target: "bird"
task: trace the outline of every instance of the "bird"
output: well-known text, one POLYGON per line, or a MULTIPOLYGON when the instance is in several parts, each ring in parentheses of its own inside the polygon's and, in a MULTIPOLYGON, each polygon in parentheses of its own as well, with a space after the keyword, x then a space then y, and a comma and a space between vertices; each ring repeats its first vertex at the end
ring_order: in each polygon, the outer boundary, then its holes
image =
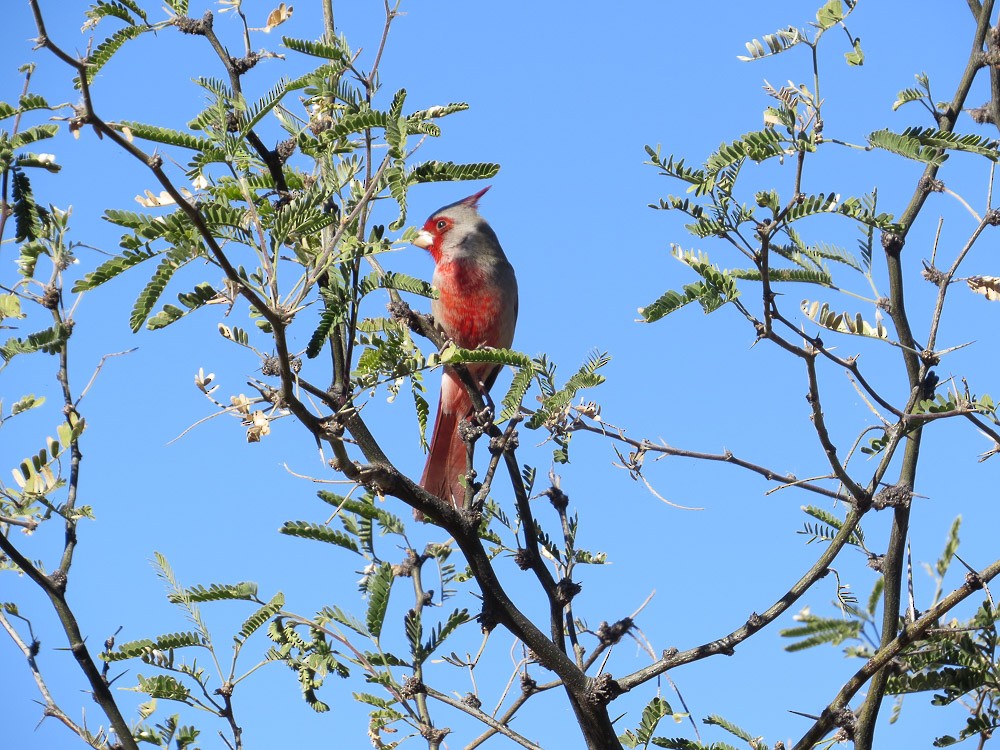
MULTIPOLYGON (((507 258, 493 229, 478 212, 479 201, 491 186, 487 186, 473 195, 438 209, 427 220, 413 241, 414 245, 428 251, 435 264, 432 283, 440 295, 431 302, 431 311, 436 324, 456 346, 469 349, 480 347, 510 348, 513 342, 518 310, 518 290, 514 270, 507 258)), ((473 408, 467 388, 453 368, 446 365, 443 369, 440 397, 426 463, 419 483, 425 490, 458 508, 464 503, 465 490, 459 478, 466 473, 466 447, 458 431, 461 421, 470 416, 473 408)), ((486 397, 500 370, 500 365, 485 363, 465 365, 473 380, 486 397)), ((424 515, 415 510, 414 516, 421 521, 424 515)))

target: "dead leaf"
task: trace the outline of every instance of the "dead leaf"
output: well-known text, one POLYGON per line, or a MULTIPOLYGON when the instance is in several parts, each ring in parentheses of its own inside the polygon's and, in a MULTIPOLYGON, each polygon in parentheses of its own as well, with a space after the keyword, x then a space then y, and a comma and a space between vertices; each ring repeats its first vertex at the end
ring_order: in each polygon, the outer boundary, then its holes
POLYGON ((967 283, 970 289, 974 292, 983 295, 990 301, 996 301, 1000 300, 1000 277, 984 276, 972 276, 967 279, 967 283))
POLYGON ((282 2, 278 7, 272 10, 268 16, 265 27, 263 30, 268 33, 275 27, 290 19, 293 13, 293 6, 287 6, 282 2))

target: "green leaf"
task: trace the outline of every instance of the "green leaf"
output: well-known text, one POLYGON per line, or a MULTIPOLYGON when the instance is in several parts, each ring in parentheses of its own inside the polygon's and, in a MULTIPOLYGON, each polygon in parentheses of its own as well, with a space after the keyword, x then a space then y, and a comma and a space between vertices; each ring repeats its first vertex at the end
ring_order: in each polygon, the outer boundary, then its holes
POLYGON ((954 520, 949 532, 945 547, 935 566, 935 571, 940 578, 944 577, 951 563, 954 558, 960 543, 959 534, 962 518, 960 514, 954 520))
POLYGON ((159 126, 132 121, 124 121, 118 124, 124 128, 128 128, 132 136, 136 138, 198 151, 210 150, 214 145, 210 139, 199 137, 192 134, 159 126))
POLYGON ((218 299, 220 294, 209 284, 204 282, 197 285, 192 292, 178 294, 178 298, 185 310, 172 305, 167 305, 158 313, 148 320, 146 325, 149 330, 155 330, 166 327, 192 312, 218 299))
POLYGON ((138 683, 137 689, 153 698, 170 700, 187 703, 190 697, 190 692, 179 680, 167 675, 159 675, 148 678, 141 675, 137 675, 138 683))
POLYGON ((144 22, 148 19, 145 13, 133 0, 112 0, 108 2, 104 0, 98 0, 85 11, 86 17, 94 21, 107 17, 114 17, 133 25, 137 22, 132 17, 133 13, 144 22))
POLYGON ((269 602, 258 609, 245 620, 240 629, 240 639, 245 641, 249 637, 279 612, 284 605, 285 601, 283 594, 279 591, 269 602))
POLYGON ((191 260, 191 252, 185 247, 173 247, 164 256, 150 280, 141 292, 134 303, 130 319, 130 326, 133 332, 137 332, 146 320, 175 271, 191 260))
POLYGON ((12 171, 11 175, 13 204, 13 212, 15 219, 15 241, 19 243, 38 239, 44 235, 47 215, 45 211, 36 203, 29 177, 20 169, 12 171))
POLYGON ((205 646, 199 634, 195 632, 188 631, 161 635, 154 639, 143 639, 123 643, 110 653, 103 653, 99 656, 106 662, 114 662, 151 655, 156 651, 166 652, 175 649, 197 646, 205 646))
POLYGON ((864 64, 865 56, 860 42, 860 38, 855 38, 853 41, 853 47, 852 51, 844 53, 846 62, 852 66, 861 66, 864 64))
POLYGON ((372 637, 379 639, 388 605, 392 585, 394 578, 392 567, 389 563, 383 562, 368 579, 367 588, 369 603, 366 615, 367 628, 372 637))
POLYGON ((0 348, 0 357, 6 362, 19 354, 26 354, 40 351, 53 355, 59 352, 71 333, 71 328, 60 323, 59 325, 33 333, 24 338, 9 338, 0 348))
POLYGON ((330 128, 322 132, 320 141, 327 142, 337 140, 353 133, 361 133, 372 128, 386 128, 388 123, 388 115, 384 112, 368 109, 362 109, 361 111, 348 113, 336 120, 330 128))
POLYGON ((287 37, 282 37, 282 44, 289 49, 303 54, 341 62, 347 62, 345 51, 338 46, 327 41, 310 41, 287 37))
POLYGON ((54 137, 58 133, 59 127, 54 124, 41 124, 22 130, 15 134, 11 140, 11 148, 16 150, 33 143, 54 137))
POLYGON ((359 554, 358 546, 351 538, 342 532, 323 525, 320 525, 305 521, 288 521, 279 529, 279 533, 296 537, 316 540, 339 546, 359 554))
POLYGON ((531 358, 522 353, 507 349, 490 347, 483 347, 475 349, 465 349, 449 344, 440 354, 440 363, 445 364, 468 363, 491 363, 503 365, 509 365, 521 368, 531 366, 531 358))
POLYGON ((45 396, 37 397, 33 394, 28 394, 17 400, 11 407, 11 416, 42 406, 46 402, 45 396))
POLYGON ((407 93, 405 89, 399 89, 394 95, 387 118, 385 129, 385 139, 389 149, 389 156, 395 160, 403 160, 405 151, 405 146, 408 133, 408 123, 402 116, 402 109, 407 93))
POLYGON ((72 290, 73 293, 91 290, 105 283, 130 268, 157 255, 154 251, 146 249, 127 250, 120 256, 114 257, 103 263, 96 269, 77 281, 72 290))
POLYGON ((431 299, 438 299, 439 293, 429 282, 403 273, 389 271, 378 277, 378 288, 393 289, 401 291, 431 299))
POLYGON ((152 28, 146 25, 132 25, 123 27, 101 42, 90 54, 87 58, 86 76, 88 83, 93 82, 97 74, 119 49, 126 43, 152 28))
POLYGON ((919 139, 903 134, 897 134, 886 129, 869 133, 868 140, 871 145, 926 164, 941 165, 949 156, 937 147, 923 145, 919 139))
POLYGON ((638 310, 643 322, 654 322, 692 302, 698 302, 706 314, 737 298, 740 293, 736 285, 736 278, 727 271, 718 268, 709 262, 706 255, 686 252, 674 244, 672 250, 675 257, 689 266, 702 276, 704 280, 683 286, 682 292, 668 291, 653 303, 638 310))
POLYGON ((223 584, 213 583, 207 588, 199 584, 183 590, 182 594, 171 593, 167 599, 173 603, 184 601, 190 603, 198 603, 211 601, 232 600, 244 600, 249 601, 256 598, 258 589, 257 584, 252 582, 243 582, 235 584, 223 584))
POLYGON ((718 726, 730 733, 751 744, 752 746, 757 744, 757 740, 747 731, 718 715, 710 715, 703 720, 705 724, 718 726))
POLYGON ((407 177, 408 184, 447 181, 467 181, 489 179, 495 176, 500 170, 500 165, 495 163, 474 163, 458 164, 451 162, 428 161, 421 164, 412 169, 407 177))
POLYGON ((264 116, 278 105, 288 90, 288 81, 281 78, 269 92, 247 110, 241 130, 241 135, 245 137, 260 121, 264 116))
POLYGON ((464 111, 469 109, 468 103, 450 103, 446 105, 438 105, 422 110, 416 111, 407 116, 407 121, 411 126, 415 126, 429 119, 437 119, 458 112, 464 111))
POLYGON ((345 302, 326 289, 321 289, 320 293, 324 303, 324 310, 317 326, 311 336, 306 348, 306 356, 311 359, 316 357, 322 350, 338 322, 342 321, 345 308, 345 302))
POLYGON ((25 316, 21 309, 20 298, 15 294, 12 293, 8 294, 0 294, 0 321, 6 318, 17 319, 25 318, 25 316))
POLYGON ((598 387, 605 381, 604 377, 596 372, 611 362, 611 357, 606 353, 594 351, 580 369, 570 377, 562 388, 547 395, 525 425, 530 429, 536 429, 544 424, 555 413, 559 412, 572 402, 580 389, 598 387))
POLYGON ((845 17, 841 0, 829 0, 818 10, 816 15, 818 28, 825 30, 832 27, 842 21, 845 17))
POLYGON ((730 143, 723 143, 709 158, 706 163, 706 171, 711 174, 717 173, 728 166, 738 164, 743 158, 749 158, 756 162, 761 162, 770 158, 783 155, 791 151, 791 147, 784 143, 782 135, 772 128, 767 128, 761 131, 755 131, 744 134, 738 139, 730 143))
POLYGON ((503 408, 498 418, 501 421, 509 420, 520 412, 521 404, 535 376, 535 371, 533 366, 518 369, 507 392, 502 401, 503 408))

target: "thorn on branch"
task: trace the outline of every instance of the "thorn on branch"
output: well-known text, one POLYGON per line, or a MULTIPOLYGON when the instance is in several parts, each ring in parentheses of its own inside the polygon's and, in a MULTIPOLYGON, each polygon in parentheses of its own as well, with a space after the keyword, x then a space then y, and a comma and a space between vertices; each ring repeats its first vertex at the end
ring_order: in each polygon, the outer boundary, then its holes
POLYGON ((198 20, 193 19, 187 16, 179 16, 172 21, 181 33, 195 35, 206 35, 213 25, 214 19, 213 15, 211 11, 206 11, 202 18, 198 20))
POLYGON ((885 555, 882 554, 868 553, 867 566, 879 574, 884 574, 884 565, 885 555))
POLYGON ((59 288, 55 286, 47 286, 44 290, 40 303, 46 309, 53 310, 57 309, 61 298, 61 292, 59 288))
POLYGON ((934 179, 924 176, 918 181, 918 187, 921 191, 928 192, 944 192, 945 188, 945 184, 942 180, 934 179))
MULTIPOLYGON (((602 645, 615 645, 623 638, 634 625, 634 621, 630 617, 626 617, 610 625, 606 622, 602 621, 596 630, 596 634, 602 645)), ((664 658, 666 658, 666 652, 664 652, 664 658)))
POLYGON ((966 110, 975 123, 979 124, 995 124, 991 108, 991 102, 988 101, 979 107, 973 108, 966 110))
POLYGON ((462 703, 475 709, 480 709, 482 705, 481 701, 477 696, 472 693, 468 693, 462 698, 462 703))
POLYGON ((451 732, 450 728, 437 728, 426 725, 422 725, 420 731, 421 736, 428 741, 432 747, 438 747, 444 740, 447 735, 451 732))
POLYGON ((493 599, 487 596, 483 600, 482 608, 479 614, 476 618, 484 634, 490 633, 499 623, 499 615, 497 606, 493 599))
POLYGON ((432 339, 430 332, 436 332, 433 316, 416 312, 407 304, 401 300, 397 301, 391 301, 386 305, 392 321, 404 323, 411 331, 432 339))
POLYGON ((405 699, 411 699, 417 695, 426 693, 426 687, 419 679, 411 675, 405 679, 400 689, 400 695, 405 699))
POLYGON ((537 682, 526 673, 521 675, 520 683, 522 692, 525 696, 529 696, 537 692, 538 690, 537 682))
POLYGON ((552 505, 558 512, 562 513, 567 509, 569 502, 568 495, 559 488, 552 486, 541 494, 548 497, 552 505))
POLYGON ((275 153, 281 164, 286 163, 289 158, 294 154, 297 146, 297 142, 295 138, 290 138, 277 144, 275 149, 275 153))
POLYGON ((514 562, 522 572, 531 568, 534 557, 528 549, 524 548, 518 548, 514 555, 514 562))
POLYGON ((872 503, 872 507, 877 510, 881 510, 891 507, 908 507, 914 494, 912 486, 909 483, 903 482, 885 487, 874 496, 872 503))
POLYGON ((759 630, 764 624, 763 618, 756 612, 752 612, 749 616, 746 622, 746 626, 751 632, 759 630))
POLYGON ((60 594, 64 594, 66 590, 68 580, 65 571, 58 569, 48 576, 48 577, 55 588, 60 594))
POLYGON ((923 270, 921 274, 922 277, 939 288, 948 282, 948 275, 934 266, 934 264, 923 260, 923 270))
POLYGON ((624 692, 622 689, 609 673, 603 673, 591 681, 588 687, 586 695, 588 702, 595 706, 606 706, 617 697, 624 692))
POLYGON ((397 577, 412 577, 414 571, 420 568, 427 558, 426 555, 416 553, 412 548, 407 550, 407 557, 401 562, 392 566, 393 574, 397 577))
POLYGON ((853 741, 855 734, 857 723, 857 718, 854 712, 848 707, 845 707, 831 711, 832 723, 840 729, 835 736, 840 741, 853 741))
POLYGON ((232 70, 235 75, 243 75, 254 67, 261 58, 260 54, 251 51, 248 54, 241 58, 229 57, 229 63, 232 70))
POLYGON ((902 249, 905 241, 902 235, 894 232, 883 231, 881 235, 881 243, 885 251, 891 255, 898 255, 902 249))
POLYGON ((575 596, 582 590, 582 585, 573 581, 567 577, 563 577, 556 585, 556 600, 560 605, 564 606, 570 603, 575 596))

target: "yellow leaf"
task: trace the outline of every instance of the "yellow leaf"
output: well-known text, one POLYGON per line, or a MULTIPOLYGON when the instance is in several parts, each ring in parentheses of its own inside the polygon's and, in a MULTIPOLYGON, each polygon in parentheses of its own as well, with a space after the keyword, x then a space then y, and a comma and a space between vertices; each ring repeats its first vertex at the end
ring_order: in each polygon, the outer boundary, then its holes
POLYGON ((972 291, 983 295, 990 301, 996 301, 1000 300, 1000 277, 984 276, 972 276, 967 279, 967 284, 972 291))
POLYGON ((279 6, 271 11, 267 19, 264 31, 266 32, 290 19, 293 13, 293 6, 287 6, 282 2, 279 6))

